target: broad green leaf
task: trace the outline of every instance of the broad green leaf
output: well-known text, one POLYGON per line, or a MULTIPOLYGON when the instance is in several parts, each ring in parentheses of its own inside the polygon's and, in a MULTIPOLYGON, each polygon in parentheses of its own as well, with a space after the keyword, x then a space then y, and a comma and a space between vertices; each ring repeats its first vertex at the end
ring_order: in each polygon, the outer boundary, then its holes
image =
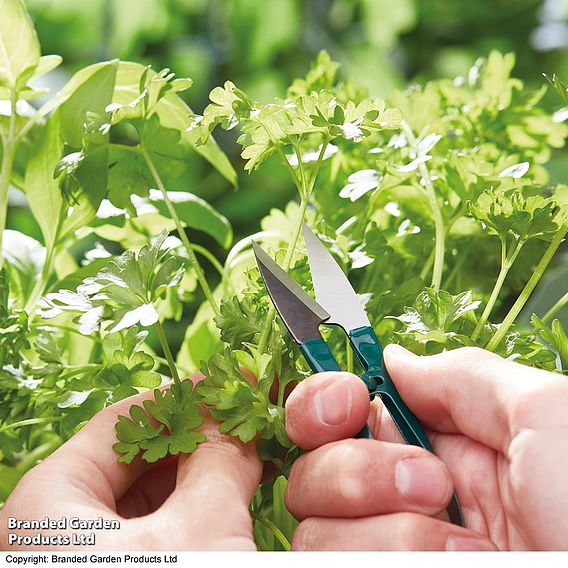
MULTIPOLYGON (((163 126, 179 130, 183 138, 218 171, 223 176, 235 186, 237 182, 237 175, 224 152, 218 146, 212 138, 205 145, 196 146, 197 138, 195 133, 185 132, 191 123, 189 116, 193 113, 178 95, 168 93, 155 108, 163 126)), ((120 62, 117 75, 115 92, 112 103, 128 104, 138 96, 140 79, 147 67, 137 63, 129 62, 120 62)), ((156 71, 151 70, 147 72, 150 76, 155 75, 156 71)))
POLYGON ((35 70, 32 78, 36 79, 48 73, 56 68, 61 64, 63 60, 61 56, 57 55, 46 55, 41 57, 35 70))
MULTIPOLYGON (((100 65, 71 92, 66 101, 57 111, 60 115, 62 138, 66 145, 77 151, 82 149, 86 125, 91 114, 104 115, 106 107, 112 99, 117 71, 118 62, 114 61, 100 65)), ((96 121, 90 125, 98 130, 93 137, 96 141, 86 151, 84 157, 74 173, 74 175, 81 190, 77 198, 78 203, 74 204, 72 215, 65 219, 61 232, 62 237, 69 235, 78 228, 87 224, 94 218, 107 189, 108 139, 108 132, 101 131, 96 121)))
MULTIPOLYGON (((211 236, 226 249, 231 244, 233 236, 232 229, 227 219, 204 200, 188 192, 178 191, 168 191, 167 194, 184 226, 201 231, 211 236)), ((159 190, 150 189, 147 198, 131 197, 131 207, 138 216, 130 218, 129 225, 144 225, 151 222, 161 229, 174 230, 176 225, 171 218, 162 194, 159 190)), ((96 233, 102 237, 112 240, 123 240, 128 229, 125 225, 127 218, 127 210, 115 208, 108 202, 104 201, 97 220, 93 224, 96 233), (112 229, 125 226, 124 231, 117 231, 112 229)))
POLYGON ((38 64, 40 57, 40 47, 34 27, 23 0, 0 0, 0 86, 6 86, 17 91, 23 88, 32 75, 38 64))
POLYGON ((60 122, 58 114, 54 114, 49 119, 32 145, 30 152, 30 158, 26 169, 25 184, 26 196, 31 210, 42 231, 45 245, 48 249, 52 248, 55 244, 60 223, 62 208, 66 208, 61 193, 58 182, 54 177, 54 171, 61 157, 63 150, 63 144, 60 134, 60 122))

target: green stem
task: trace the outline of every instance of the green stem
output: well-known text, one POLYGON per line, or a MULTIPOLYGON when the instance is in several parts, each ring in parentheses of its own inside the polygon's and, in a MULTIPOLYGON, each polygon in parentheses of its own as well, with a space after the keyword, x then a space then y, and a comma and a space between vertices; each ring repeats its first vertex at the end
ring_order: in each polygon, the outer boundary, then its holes
POLYGON ((222 278, 224 272, 224 268, 215 256, 203 246, 195 244, 191 244, 194 251, 199 253, 207 259, 217 271, 222 278))
POLYGON ((159 320, 156 324, 156 328, 159 340, 169 367, 173 378, 176 385, 180 386, 180 380, 177 368, 175 362, 162 326, 161 322, 159 320))
MULTIPOLYGON (((435 246, 434 265, 431 286, 434 290, 438 291, 441 285, 445 252, 445 234, 444 223, 442 214, 428 169, 424 162, 417 167, 424 181, 425 192, 429 201, 432 211, 435 227, 435 246)), ((417 153, 417 140, 407 122, 403 120, 401 124, 403 130, 408 140, 410 147, 417 153)))
POLYGON ((36 281, 25 306, 25 310, 30 316, 30 322, 33 318, 32 311, 35 307, 40 297, 41 297, 45 290, 52 272, 53 262, 55 255, 56 247, 52 245, 48 250, 40 278, 36 281))
POLYGON ((59 421, 63 419, 62 417, 39 417, 35 418, 27 419, 16 422, 0 427, 0 433, 13 429, 17 429, 22 427, 40 424, 50 423, 59 421))
POLYGON ((450 291, 450 287, 456 277, 467 259, 471 248, 472 248, 472 242, 469 242, 463 250, 459 251, 458 258, 455 264, 446 280, 444 284, 444 290, 450 291))
POLYGON ((215 315, 221 316, 219 307, 215 301, 213 294, 206 279, 203 271, 194 251, 194 247, 187 236, 185 231, 174 207, 168 196, 166 188, 150 156, 144 147, 140 146, 140 151, 162 195, 169 212, 176 226, 178 234, 187 251, 191 265, 196 275, 201 288, 205 296, 212 308, 215 315))
MULTIPOLYGON (((286 271, 289 270, 299 237, 308 203, 316 181, 326 148, 329 142, 327 139, 322 145, 318 158, 308 184, 304 175, 301 180, 308 186, 303 188, 300 192, 301 200, 297 222, 288 245, 286 254, 282 268, 286 271)), ((276 314, 275 306, 271 305, 267 313, 266 319, 259 340, 259 352, 264 353, 267 344, 272 322, 276 314)), ((285 157, 283 159, 287 161, 285 157)))
POLYGON ((419 276, 422 281, 425 281, 426 278, 432 268, 434 262, 435 254, 435 249, 432 249, 432 250, 423 266, 419 276))
POLYGON ((502 238, 501 245, 502 243, 501 268, 498 277, 481 317, 472 335, 472 340, 475 341, 479 336, 490 315, 499 295, 507 275, 518 255, 525 241, 519 240, 514 248, 507 255, 506 250, 506 243, 502 238))
POLYGON ((493 352, 502 340, 509 329, 528 300, 545 271, 562 241, 568 231, 568 221, 565 221, 562 226, 552 240, 532 275, 514 304, 498 328, 497 331, 485 348, 493 352))
POLYGON ((46 458, 54 452, 64 442, 57 436, 51 440, 37 447, 25 454, 20 462, 16 466, 19 473, 22 475, 37 464, 40 461, 46 458))
POLYGON ((555 314, 568 304, 568 291, 550 308, 542 318, 542 321, 545 323, 549 321, 555 314))
POLYGON ((289 542, 285 536, 276 525, 269 520, 254 511, 251 511, 251 515, 253 519, 260 523, 264 525, 272 532, 275 537, 281 544, 285 551, 291 551, 291 546, 289 542))

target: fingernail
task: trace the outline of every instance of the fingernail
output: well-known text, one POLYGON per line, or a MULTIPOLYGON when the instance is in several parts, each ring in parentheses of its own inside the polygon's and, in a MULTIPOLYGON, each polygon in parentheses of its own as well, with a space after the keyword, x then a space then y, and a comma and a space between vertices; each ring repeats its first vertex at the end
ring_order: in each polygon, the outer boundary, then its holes
POLYGON ((446 551, 498 551, 497 547, 490 541, 486 539, 453 535, 448 538, 446 545, 446 551))
POLYGON ((384 350, 395 356, 406 357, 418 357, 415 354, 402 346, 398 344, 393 343, 386 346, 384 350))
POLYGON ((398 462, 396 469, 396 476, 395 480, 397 488, 407 501, 421 506, 439 506, 447 500, 451 487, 450 479, 445 469, 437 459, 432 457, 422 457, 418 458, 407 458, 398 462))
POLYGON ((315 408, 318 420, 325 425, 332 426, 338 425, 345 422, 350 417, 352 402, 352 394, 347 382, 346 377, 340 375, 339 378, 334 379, 331 383, 315 394, 314 399, 315 408))

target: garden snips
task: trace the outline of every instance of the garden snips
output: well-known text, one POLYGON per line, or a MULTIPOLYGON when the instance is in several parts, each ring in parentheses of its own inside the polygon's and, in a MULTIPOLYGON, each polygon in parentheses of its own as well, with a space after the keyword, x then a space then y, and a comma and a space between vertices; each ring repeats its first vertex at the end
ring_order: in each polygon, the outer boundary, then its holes
MULTIPOLYGON (((254 242, 253 247, 259 269, 273 303, 290 333, 299 346, 311 369, 316 372, 341 370, 329 346, 323 338, 319 330, 321 324, 340 326, 348 336, 351 345, 364 371, 361 378, 367 387, 371 398, 379 396, 408 444, 419 446, 433 452, 432 447, 420 423, 401 398, 384 365, 381 345, 371 325, 368 317, 357 295, 341 268, 319 239, 304 225, 304 235, 315 293, 316 301, 309 295, 254 242)), ((458 499, 454 492, 448 510, 451 523, 463 526, 463 518, 458 499)), ((361 438, 374 438, 369 428, 366 424, 356 437, 361 438)))

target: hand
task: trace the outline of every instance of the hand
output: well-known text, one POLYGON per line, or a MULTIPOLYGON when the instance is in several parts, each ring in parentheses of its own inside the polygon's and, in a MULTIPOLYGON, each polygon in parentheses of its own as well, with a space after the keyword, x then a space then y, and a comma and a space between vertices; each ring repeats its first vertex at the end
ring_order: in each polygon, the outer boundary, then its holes
MULTIPOLYGON (((219 433, 217 424, 208 418, 202 429, 208 438, 192 455, 163 461, 152 467, 139 459, 129 465, 117 463, 117 454, 111 449, 115 439, 114 425, 119 414, 126 414, 130 405, 152 397, 154 393, 148 392, 124 400, 100 412, 74 436, 47 459, 24 476, 0 512, 0 550, 24 549, 28 547, 7 545, 7 532, 34 535, 39 531, 6 530, 8 516, 23 519, 59 519, 63 516, 87 519, 101 518, 120 521, 120 530, 96 530, 96 548, 104 550, 256 550, 252 534, 252 523, 249 512, 249 503, 260 481, 261 467, 253 444, 244 445, 236 438, 219 433)), ((70 533, 62 530, 42 531, 43 534, 70 533)), ((59 548, 55 546, 42 546, 41 550, 59 548)), ((63 550, 73 550, 81 547, 65 546, 63 550)))
POLYGON ((422 449, 393 443, 403 441, 388 414, 379 401, 372 402, 370 414, 367 390, 360 379, 348 373, 321 373, 301 383, 287 401, 287 427, 290 437, 299 445, 311 451, 300 458, 292 468, 286 497, 289 510, 301 521, 292 545, 297 549, 355 549, 489 550, 568 549, 568 487, 568 381, 564 377, 514 363, 479 348, 465 348, 429 357, 417 357, 399 346, 391 345, 385 349, 385 364, 403 399, 425 427, 438 458, 422 449), (441 520, 451 495, 451 479, 461 501, 467 530, 441 520), (378 441, 359 439, 343 440, 356 434, 367 419, 378 441))

